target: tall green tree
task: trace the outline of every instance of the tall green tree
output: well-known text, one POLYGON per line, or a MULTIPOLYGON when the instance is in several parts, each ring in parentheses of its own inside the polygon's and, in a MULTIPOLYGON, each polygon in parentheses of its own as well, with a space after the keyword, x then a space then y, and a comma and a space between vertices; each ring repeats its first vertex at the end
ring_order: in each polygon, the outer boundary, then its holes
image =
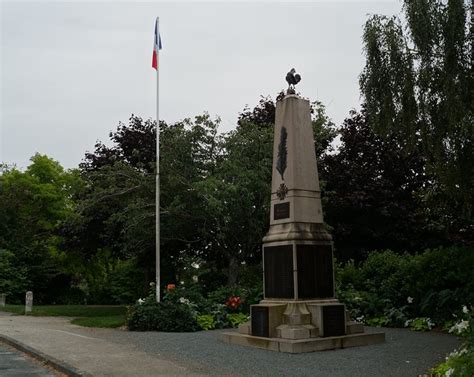
MULTIPOLYGON (((260 242, 268 227, 268 209, 270 194, 273 129, 275 102, 268 98, 262 99, 256 108, 241 115, 237 129, 227 134, 218 133, 220 119, 212 119, 207 114, 172 124, 160 123, 161 256, 163 284, 179 281, 192 261, 198 261, 211 277, 224 274, 228 282, 237 282, 241 263, 258 264, 260 260, 260 242)), ((132 115, 128 124, 120 124, 117 130, 110 134, 112 145, 97 144, 93 152, 89 152, 81 166, 82 176, 86 183, 84 190, 77 197, 79 213, 64 228, 66 243, 62 246, 83 261, 82 266, 97 260, 98 256, 112 260, 134 260, 144 273, 144 287, 154 278, 155 236, 155 159, 156 126, 151 121, 132 115)), ((313 104, 313 126, 321 136, 316 145, 318 156, 329 147, 335 132, 320 103, 313 104)))
MULTIPOLYGON (((63 247, 82 260, 83 267, 101 255, 101 265, 109 269, 101 275, 105 278, 95 283, 85 268, 79 273, 88 283, 98 287, 105 286, 104 281, 120 261, 133 260, 143 273, 143 291, 155 278, 155 165, 156 126, 154 122, 132 115, 128 124, 120 124, 116 131, 110 134, 112 146, 97 143, 94 152, 89 152, 81 166, 82 175, 87 184, 85 189, 78 197, 78 216, 64 227, 66 242, 63 247), (109 261, 103 264, 103 257, 109 261)), ((207 114, 170 125, 160 121, 160 192, 162 283, 176 282, 188 258, 199 254, 205 242, 204 230, 206 226, 205 205, 198 191, 199 183, 212 175, 219 153, 218 119, 213 121, 207 114)))
POLYGON ((64 171, 60 164, 44 155, 37 154, 31 158, 31 163, 24 172, 13 167, 3 166, 0 176, 0 263, 5 270, 0 276, 0 284, 10 296, 10 300, 21 300, 26 290, 34 290, 36 302, 52 301, 53 291, 59 294, 55 286, 58 279, 63 281, 65 272, 61 267, 61 251, 59 247, 61 239, 58 235, 58 228, 73 214, 74 206, 72 195, 81 185, 81 181, 76 171, 64 171), (8 273, 13 269, 15 274, 8 273))
POLYGON ((324 201, 325 219, 332 228, 337 258, 341 260, 353 259, 362 260, 366 257, 366 253, 375 250, 389 249, 400 252, 407 251, 415 252, 430 247, 434 247, 446 242, 447 236, 436 218, 425 208, 423 194, 426 183, 429 179, 425 171, 425 159, 416 149, 409 153, 401 149, 397 135, 388 135, 384 137, 377 135, 369 125, 365 113, 352 112, 350 117, 345 120, 339 131, 341 136, 337 153, 325 155, 320 175, 325 180, 324 201))
POLYGON ((445 220, 445 226, 465 232, 472 226, 472 212, 474 197, 473 120, 473 45, 472 2, 460 0, 421 0, 411 1, 405 0, 404 5, 404 23, 397 17, 374 15, 365 24, 363 37, 366 63, 360 78, 361 89, 365 102, 369 124, 380 135, 396 135, 403 150, 412 151, 421 146, 421 152, 426 160, 426 168, 432 179, 426 191, 432 210, 445 220))
POLYGON ((225 270, 228 284, 236 284, 241 264, 257 264, 262 260, 259 252, 262 238, 268 226, 268 219, 271 175, 272 157, 273 133, 271 128, 262 128, 250 123, 242 122, 237 129, 223 136, 221 143, 222 154, 217 158, 214 173, 200 183, 198 191, 205 206, 207 226, 204 236, 207 241, 206 255, 205 260, 212 263, 217 270, 225 270))

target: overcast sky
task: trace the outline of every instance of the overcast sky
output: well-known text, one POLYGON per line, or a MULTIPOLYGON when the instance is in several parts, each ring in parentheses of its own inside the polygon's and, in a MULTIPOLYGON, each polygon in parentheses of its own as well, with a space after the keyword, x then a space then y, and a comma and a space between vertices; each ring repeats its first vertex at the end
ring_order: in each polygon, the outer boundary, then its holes
POLYGON ((275 95, 286 86, 285 74, 293 66, 303 77, 298 89, 305 98, 322 101, 327 106, 327 114, 339 125, 352 107, 358 109, 360 103, 358 78, 364 63, 361 38, 363 25, 369 14, 401 14, 400 1, 283 3, 279 2, 206 2, 141 3, 135 2, 10 2, 1 0, 1 94, 0 161, 26 168, 29 158, 36 152, 49 155, 68 168, 76 167, 87 150, 93 150, 96 140, 107 141, 109 131, 114 130, 120 121, 126 122, 132 113, 145 118, 156 117, 156 75, 151 66, 154 20, 159 15, 163 48, 160 55, 160 118, 168 122, 173 122, 207 112, 222 119, 222 132, 234 129, 238 114, 247 104, 252 107, 258 103, 260 95, 275 95))

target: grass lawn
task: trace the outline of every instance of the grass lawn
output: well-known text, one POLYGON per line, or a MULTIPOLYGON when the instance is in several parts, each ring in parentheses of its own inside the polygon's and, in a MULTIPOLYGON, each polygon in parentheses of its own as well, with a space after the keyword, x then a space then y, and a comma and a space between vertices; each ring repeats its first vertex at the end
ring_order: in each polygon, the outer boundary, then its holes
POLYGON ((71 321, 72 324, 88 327, 114 328, 120 327, 125 324, 125 315, 116 315, 118 316, 96 317, 86 317, 76 318, 71 321))
MULTIPOLYGON (((74 324, 90 327, 119 327, 125 324, 125 320, 126 306, 110 306, 88 305, 35 305, 31 313, 27 314, 34 316, 54 316, 77 317, 71 322, 74 324)), ((1 308, 0 310, 17 314, 24 314, 24 305, 7 305, 1 308)))

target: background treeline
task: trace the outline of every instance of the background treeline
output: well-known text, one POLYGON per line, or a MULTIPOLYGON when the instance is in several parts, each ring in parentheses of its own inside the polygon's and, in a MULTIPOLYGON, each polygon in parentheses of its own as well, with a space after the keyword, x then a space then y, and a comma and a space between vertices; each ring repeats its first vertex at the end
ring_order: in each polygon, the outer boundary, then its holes
MULTIPOLYGON (((339 262, 363 263, 372 251, 389 249, 402 260, 428 249, 441 253, 448 246, 451 264, 456 263, 456 249, 460 254, 459 263, 472 263, 473 228, 472 213, 474 185, 473 132, 472 13, 468 4, 462 1, 407 1, 404 7, 406 23, 402 25, 399 19, 376 15, 369 18, 365 26, 363 39, 366 62, 360 81, 363 104, 360 112, 352 111, 342 125, 337 128, 326 114, 322 103, 312 102, 312 115, 325 218, 335 239, 335 256, 339 262)), ((21 302, 26 290, 34 290, 36 303, 130 303, 145 295, 154 277, 155 255, 155 159, 156 123, 132 114, 127 124, 119 124, 107 144, 97 143, 77 169, 65 171, 58 162, 39 154, 32 157, 30 166, 24 171, 3 164, 0 177, 0 292, 7 293, 9 302, 21 302)), ((225 285, 258 286, 261 282, 261 240, 268 228, 275 99, 263 96, 254 108, 246 107, 241 113, 235 130, 224 134, 219 132, 219 119, 205 114, 173 124, 160 122, 160 146, 162 283, 192 284, 197 279, 202 290, 208 292, 225 285)), ((356 290, 361 290, 366 272, 350 274, 348 269, 341 277, 356 290)), ((433 264, 444 259, 425 257, 433 264)), ((457 278, 473 281, 465 274, 457 278)))

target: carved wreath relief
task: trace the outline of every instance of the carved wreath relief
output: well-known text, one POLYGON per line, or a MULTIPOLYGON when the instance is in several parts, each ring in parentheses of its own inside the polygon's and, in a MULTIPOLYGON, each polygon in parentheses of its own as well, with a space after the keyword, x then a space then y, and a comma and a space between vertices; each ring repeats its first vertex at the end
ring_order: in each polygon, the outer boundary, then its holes
POLYGON ((286 196, 288 192, 288 190, 287 186, 283 183, 281 183, 276 193, 277 197, 281 200, 285 199, 286 196))
POLYGON ((285 127, 282 127, 281 130, 280 138, 280 142, 278 148, 278 153, 277 158, 276 169, 280 174, 283 181, 284 179, 284 173, 286 169, 287 163, 287 132, 285 127))
MULTIPOLYGON (((281 127, 280 142, 278 148, 278 152, 276 165, 276 169, 280 174, 283 181, 284 179, 284 173, 286 169, 287 163, 287 132, 285 127, 281 127)), ((287 186, 283 183, 281 183, 277 192, 277 196, 281 201, 285 198, 288 192, 287 186)))

